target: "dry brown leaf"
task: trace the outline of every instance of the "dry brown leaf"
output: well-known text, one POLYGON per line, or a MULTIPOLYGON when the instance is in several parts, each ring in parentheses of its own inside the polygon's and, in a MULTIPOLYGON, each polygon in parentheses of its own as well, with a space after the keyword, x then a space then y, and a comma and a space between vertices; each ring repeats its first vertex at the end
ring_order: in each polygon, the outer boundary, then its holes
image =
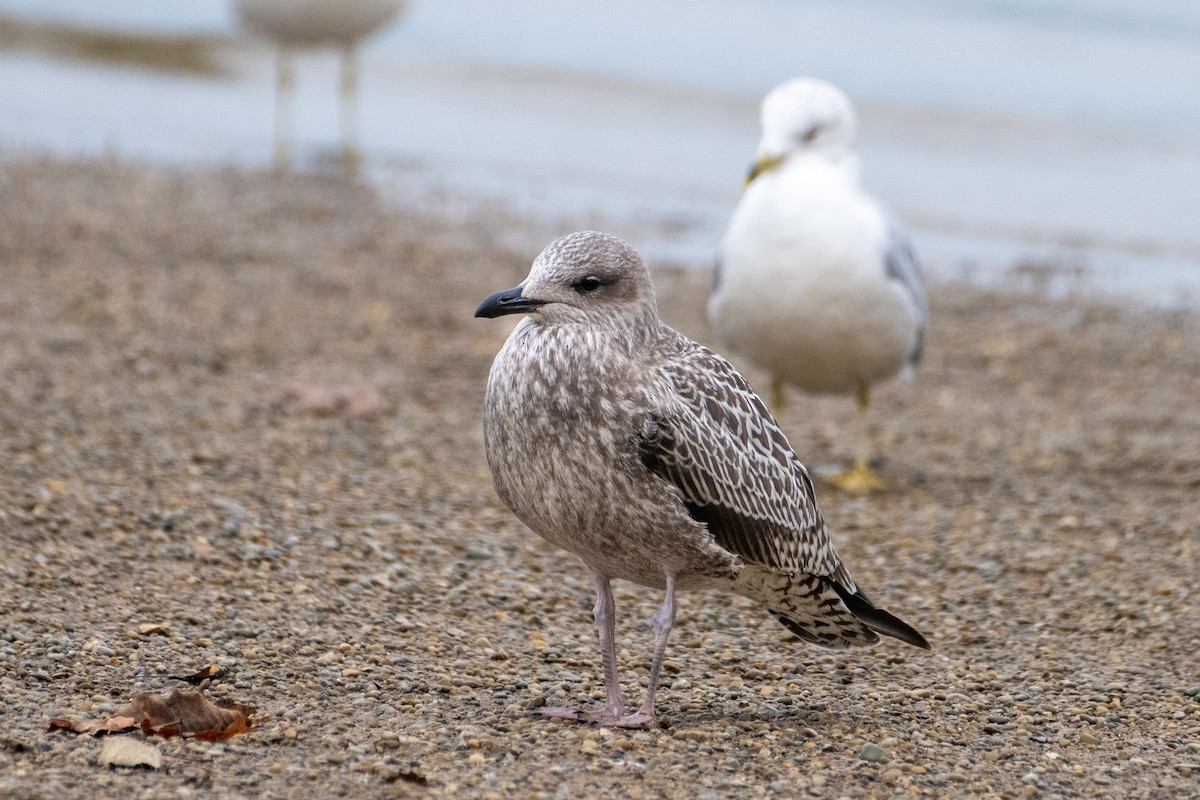
POLYGON ((249 731, 254 725, 255 708, 230 702, 213 703, 199 691, 174 691, 165 695, 145 694, 137 696, 129 705, 120 711, 119 715, 139 720, 144 732, 165 737, 176 736, 191 736, 207 740, 222 740, 249 731))
POLYGON ((237 717, 227 726, 223 729, 197 732, 194 738, 206 741, 222 741, 250 731, 255 726, 255 721, 252 716, 254 709, 243 706, 238 706, 239 709, 246 709, 245 713, 237 717))
POLYGON ((83 734, 95 735, 126 732, 138 727, 138 720, 128 716, 118 715, 110 718, 81 720, 76 721, 60 718, 56 718, 49 721, 48 726, 49 731, 59 730, 83 734))

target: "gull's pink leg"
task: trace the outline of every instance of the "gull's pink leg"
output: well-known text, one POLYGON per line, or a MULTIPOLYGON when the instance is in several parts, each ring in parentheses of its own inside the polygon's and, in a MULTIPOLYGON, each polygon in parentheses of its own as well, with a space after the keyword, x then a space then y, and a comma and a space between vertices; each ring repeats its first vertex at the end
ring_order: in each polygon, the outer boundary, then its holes
POLYGON ((617 727, 634 728, 651 728, 657 725, 655 713, 655 697, 667 641, 674 623, 676 610, 675 601, 675 582, 673 576, 667 575, 666 580, 666 595, 662 604, 655 613, 652 619, 654 638, 654 650, 645 702, 636 713, 615 720, 612 724, 617 727))
POLYGON ((620 685, 616 662, 615 623, 615 603, 611 590, 609 578, 593 570, 597 593, 597 600, 593 610, 599 634, 608 705, 603 712, 584 712, 569 708, 544 708, 534 710, 539 715, 605 725, 614 724, 624 716, 625 702, 620 685))

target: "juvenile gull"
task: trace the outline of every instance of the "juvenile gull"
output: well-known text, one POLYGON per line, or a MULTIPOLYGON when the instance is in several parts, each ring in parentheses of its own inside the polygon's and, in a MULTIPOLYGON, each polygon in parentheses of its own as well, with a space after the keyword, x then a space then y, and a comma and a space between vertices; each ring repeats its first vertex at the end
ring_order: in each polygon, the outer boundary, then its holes
POLYGON ((540 253, 524 283, 486 298, 476 311, 477 318, 526 313, 497 355, 489 374, 484 409, 485 448, 498 495, 523 522, 548 541, 578 555, 592 571, 597 591, 595 609, 607 695, 604 710, 544 709, 539 713, 605 725, 644 727, 655 725, 655 695, 667 640, 675 617, 675 590, 722 589, 759 601, 795 635, 814 644, 838 648, 875 643, 878 632, 926 649, 929 645, 917 630, 871 603, 858 588, 835 551, 814 498, 812 482, 763 402, 728 361, 659 321, 651 278, 640 256, 619 238, 587 231, 562 237, 540 253), (615 610, 609 582, 616 577, 665 591, 665 599, 653 617, 653 655, 646 698, 639 710, 628 715, 616 669, 615 610))
POLYGON ((871 449, 867 424, 870 386, 914 366, 921 356, 926 318, 925 293, 909 239, 890 214, 860 188, 854 111, 845 95, 827 82, 798 78, 778 86, 764 98, 761 110, 762 135, 745 190, 720 247, 716 282, 708 310, 715 332, 730 349, 772 374, 774 412, 782 410, 784 383, 814 393, 855 393, 859 409, 859 443, 853 469, 828 480, 849 490, 881 488, 884 482, 868 468, 871 449))

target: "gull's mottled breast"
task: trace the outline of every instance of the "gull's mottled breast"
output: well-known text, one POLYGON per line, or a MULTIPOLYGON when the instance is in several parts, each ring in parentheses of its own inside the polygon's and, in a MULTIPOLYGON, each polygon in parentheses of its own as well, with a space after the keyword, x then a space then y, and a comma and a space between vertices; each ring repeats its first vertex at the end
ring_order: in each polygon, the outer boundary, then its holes
POLYGON ((484 430, 486 453, 499 497, 528 525, 552 543, 575 553, 604 573, 652 586, 663 585, 665 570, 679 573, 686 582, 693 573, 729 575, 732 558, 716 552, 705 528, 689 516, 667 484, 650 473, 643 462, 639 442, 654 386, 646 385, 646 367, 622 350, 625 344, 602 328, 543 324, 528 317, 516 327, 492 365, 485 398, 484 430))

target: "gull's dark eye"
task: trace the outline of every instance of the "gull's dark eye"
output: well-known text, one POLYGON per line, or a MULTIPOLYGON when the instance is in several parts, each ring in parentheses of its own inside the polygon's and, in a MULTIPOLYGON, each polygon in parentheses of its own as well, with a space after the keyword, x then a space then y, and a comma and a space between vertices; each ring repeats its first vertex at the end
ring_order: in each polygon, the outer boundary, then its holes
POLYGON ((822 130, 821 125, 814 125, 805 131, 800 138, 803 143, 810 143, 815 140, 822 130))
POLYGON ((594 276, 587 276, 573 284, 573 288, 580 293, 590 293, 596 291, 602 284, 601 280, 594 276))

